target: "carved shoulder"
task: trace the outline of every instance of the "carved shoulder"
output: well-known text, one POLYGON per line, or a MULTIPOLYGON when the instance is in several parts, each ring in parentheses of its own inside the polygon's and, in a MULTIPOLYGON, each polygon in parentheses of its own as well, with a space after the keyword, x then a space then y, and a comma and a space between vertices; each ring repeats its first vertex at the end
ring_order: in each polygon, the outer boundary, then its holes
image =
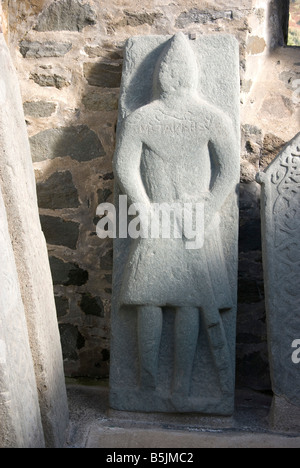
POLYGON ((153 105, 150 104, 142 107, 134 111, 134 112, 127 116, 125 120, 124 119, 124 124, 129 127, 130 126, 137 126, 148 121, 149 121, 151 113, 153 113, 153 105))

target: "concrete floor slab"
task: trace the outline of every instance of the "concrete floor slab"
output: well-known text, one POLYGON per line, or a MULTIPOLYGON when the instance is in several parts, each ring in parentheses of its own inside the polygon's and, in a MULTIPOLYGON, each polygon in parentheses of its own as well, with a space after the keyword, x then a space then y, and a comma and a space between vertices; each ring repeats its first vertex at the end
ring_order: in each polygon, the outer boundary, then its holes
POLYGON ((144 429, 134 430, 118 428, 105 427, 99 424, 92 426, 87 439, 85 448, 110 448, 114 449, 129 448, 182 449, 215 448, 300 448, 300 437, 289 437, 281 435, 271 434, 230 432, 222 433, 201 432, 199 431, 192 432, 165 430, 154 430, 144 429))
POLYGON ((273 396, 247 390, 237 390, 236 401, 236 411, 229 424, 224 424, 221 418, 210 418, 193 415, 179 415, 128 413, 121 413, 109 410, 108 393, 107 383, 100 382, 96 385, 83 385, 79 382, 73 381, 67 385, 70 414, 70 423, 67 442, 65 448, 144 449, 187 449, 210 448, 300 448, 300 434, 291 432, 280 433, 272 431, 269 424, 269 413, 273 396))

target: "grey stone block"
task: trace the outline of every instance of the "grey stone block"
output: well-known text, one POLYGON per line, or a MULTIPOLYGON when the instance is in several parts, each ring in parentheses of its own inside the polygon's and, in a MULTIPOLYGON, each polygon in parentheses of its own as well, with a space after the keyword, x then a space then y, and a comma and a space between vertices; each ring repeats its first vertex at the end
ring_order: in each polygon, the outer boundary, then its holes
POLYGON ((218 20, 222 19, 233 20, 233 12, 230 10, 225 11, 209 10, 208 9, 204 10, 200 10, 196 8, 193 8, 188 11, 180 14, 176 21, 176 26, 182 29, 193 23, 197 24, 201 24, 212 23, 218 20))
POLYGON ((100 297, 94 297, 89 294, 85 293, 84 293, 80 302, 80 307, 83 312, 87 315, 92 315, 100 317, 104 317, 104 308, 103 303, 100 297))
POLYGON ((93 91, 87 94, 83 97, 82 101, 84 105, 87 110, 99 112, 100 111, 106 112, 111 111, 116 111, 118 108, 118 95, 113 93, 105 94, 93 91))
POLYGON ((37 84, 42 87, 54 87, 58 89, 61 89, 70 85, 70 81, 65 77, 57 74, 35 73, 31 73, 30 75, 30 79, 31 79, 37 84))
POLYGON ((109 189, 98 189, 97 193, 98 199, 98 204, 105 203, 109 198, 111 194, 112 196, 112 191, 109 189))
POLYGON ((85 284, 88 280, 89 276, 88 272, 80 268, 77 264, 64 262, 64 261, 55 257, 50 257, 49 259, 52 273, 53 281, 54 285, 63 285, 67 286, 72 285, 81 286, 85 284))
POLYGON ((64 359, 75 361, 79 360, 78 359, 78 354, 77 350, 79 350, 84 347, 85 343, 85 339, 84 338, 79 331, 77 326, 70 324, 60 324, 59 326, 62 345, 64 359))
POLYGON ((41 42, 22 41, 20 44, 20 52, 24 58, 30 58, 53 57, 61 57, 65 55, 70 51, 72 47, 72 43, 63 43, 51 41, 41 43, 41 42))
POLYGON ((124 17, 122 21, 121 19, 120 25, 122 26, 126 26, 126 25, 130 26, 135 27, 145 24, 147 24, 151 26, 155 23, 157 19, 161 18, 164 14, 155 12, 151 13, 147 12, 139 13, 124 11, 124 17))
MULTIPOLYGON (((8 226, 13 248, 19 280, 20 288, 28 326, 28 333, 34 365, 36 381, 45 440, 48 447, 59 447, 63 445, 68 421, 68 410, 60 340, 55 307, 53 288, 45 239, 42 233, 39 217, 34 175, 27 132, 18 81, 3 35, 0 33, 0 66, 1 70, 0 89, 0 184, 7 213, 8 226)), ((27 361, 26 354, 20 353, 18 363, 22 368, 27 369, 27 361)))
POLYGON ((65 246, 71 249, 76 250, 76 248, 79 236, 79 232, 80 224, 75 222, 70 221, 66 221, 59 217, 41 215, 40 217, 42 229, 45 235, 47 243, 53 245, 60 245, 65 246))
POLYGON ((87 80, 89 85, 104 88, 119 88, 120 86, 122 71, 122 65, 118 64, 114 65, 112 64, 87 62, 83 64, 84 74, 87 80))
POLYGON ((53 2, 43 10, 39 17, 36 25, 34 29, 37 31, 77 31, 81 32, 83 28, 89 25, 94 25, 96 22, 96 15, 94 11, 88 3, 83 3, 82 0, 61 0, 53 2))
POLYGON ((24 307, 22 301, 14 255, 9 234, 5 208, 0 188, 0 251, 1 255, 0 272, 1 287, 0 292, 0 448, 43 448, 45 443, 39 405, 33 362, 29 342, 24 307))
POLYGON ((76 126, 50 129, 43 131, 30 138, 32 156, 33 162, 39 162, 48 159, 53 159, 57 157, 64 157, 68 156, 78 161, 88 161, 105 156, 105 151, 98 137, 95 132, 91 130, 85 125, 76 126))
POLYGON ((205 232, 204 247, 188 251, 185 236, 170 239, 158 238, 115 239, 110 404, 112 408, 127 411, 156 412, 193 412, 226 415, 233 413, 234 389, 237 266, 238 212, 237 195, 239 176, 239 66, 238 45, 234 38, 224 35, 202 37, 191 42, 180 32, 173 37, 154 36, 130 38, 126 47, 121 90, 116 153, 114 159, 116 182, 116 205, 120 194, 127 194, 129 204, 142 203, 149 215, 155 203, 179 203, 181 208, 187 203, 203 202, 205 213, 205 232))
POLYGON ((57 313, 57 317, 59 318, 63 317, 68 314, 69 308, 69 302, 68 298, 61 296, 55 296, 55 301, 57 313))
POLYGON ((53 210, 65 208, 78 208, 80 204, 78 197, 78 192, 73 182, 71 171, 64 171, 62 172, 56 172, 49 177, 46 181, 37 183, 37 189, 38 203, 40 208, 52 209, 53 210))
POLYGON ((36 118, 42 118, 49 117, 55 112, 56 108, 56 104, 54 103, 43 101, 33 101, 31 102, 25 102, 23 106, 25 115, 30 116, 36 118))

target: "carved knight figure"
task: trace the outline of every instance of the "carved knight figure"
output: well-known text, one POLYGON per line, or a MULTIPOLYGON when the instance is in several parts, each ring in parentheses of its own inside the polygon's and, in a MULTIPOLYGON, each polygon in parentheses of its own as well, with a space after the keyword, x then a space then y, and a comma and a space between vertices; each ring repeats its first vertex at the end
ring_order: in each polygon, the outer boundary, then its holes
POLYGON ((141 391, 158 392, 158 365, 163 323, 163 312, 165 307, 171 308, 175 314, 174 337, 174 358, 171 397, 174 402, 189 396, 194 359, 199 335, 199 327, 205 327, 211 355, 217 370, 222 394, 229 395, 233 393, 234 371, 221 315, 234 306, 225 261, 222 241, 219 228, 221 209, 229 194, 235 191, 237 181, 238 161, 236 157, 236 137, 231 119, 224 112, 203 99, 198 91, 198 63, 188 40, 183 33, 178 33, 169 40, 155 68, 152 102, 136 110, 126 118, 120 131, 114 161, 114 168, 116 179, 122 193, 128 196, 129 204, 143 204, 151 212, 153 204, 204 203, 204 246, 198 249, 188 249, 186 237, 166 239, 140 238, 132 240, 129 256, 125 267, 120 295, 120 304, 135 311, 137 316, 139 367, 139 383, 141 391))

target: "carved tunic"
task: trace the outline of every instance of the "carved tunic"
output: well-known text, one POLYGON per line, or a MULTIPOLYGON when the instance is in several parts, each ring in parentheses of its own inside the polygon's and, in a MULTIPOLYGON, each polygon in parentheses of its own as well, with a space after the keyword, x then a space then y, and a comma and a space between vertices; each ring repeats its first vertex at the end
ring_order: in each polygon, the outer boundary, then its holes
MULTIPOLYGON (((131 158, 134 151, 140 152, 140 176, 145 191, 151 203, 179 203, 183 206, 184 202, 205 202, 205 197, 209 198, 210 190, 214 180, 218 177, 219 167, 213 167, 213 153, 218 145, 217 131, 225 127, 230 136, 231 129, 229 119, 221 112, 195 96, 195 101, 189 106, 181 103, 178 111, 166 107, 162 102, 157 101, 133 113, 125 123, 125 137, 119 149, 119 153, 123 152, 126 145, 131 144, 131 158)), ((186 306, 205 307, 208 300, 220 309, 232 308, 231 292, 224 257, 222 242, 219 231, 219 216, 215 212, 211 226, 204 226, 205 236, 204 247, 196 250, 187 250, 186 239, 141 239, 133 240, 124 276, 120 301, 124 304, 150 304, 160 306, 186 306)))

